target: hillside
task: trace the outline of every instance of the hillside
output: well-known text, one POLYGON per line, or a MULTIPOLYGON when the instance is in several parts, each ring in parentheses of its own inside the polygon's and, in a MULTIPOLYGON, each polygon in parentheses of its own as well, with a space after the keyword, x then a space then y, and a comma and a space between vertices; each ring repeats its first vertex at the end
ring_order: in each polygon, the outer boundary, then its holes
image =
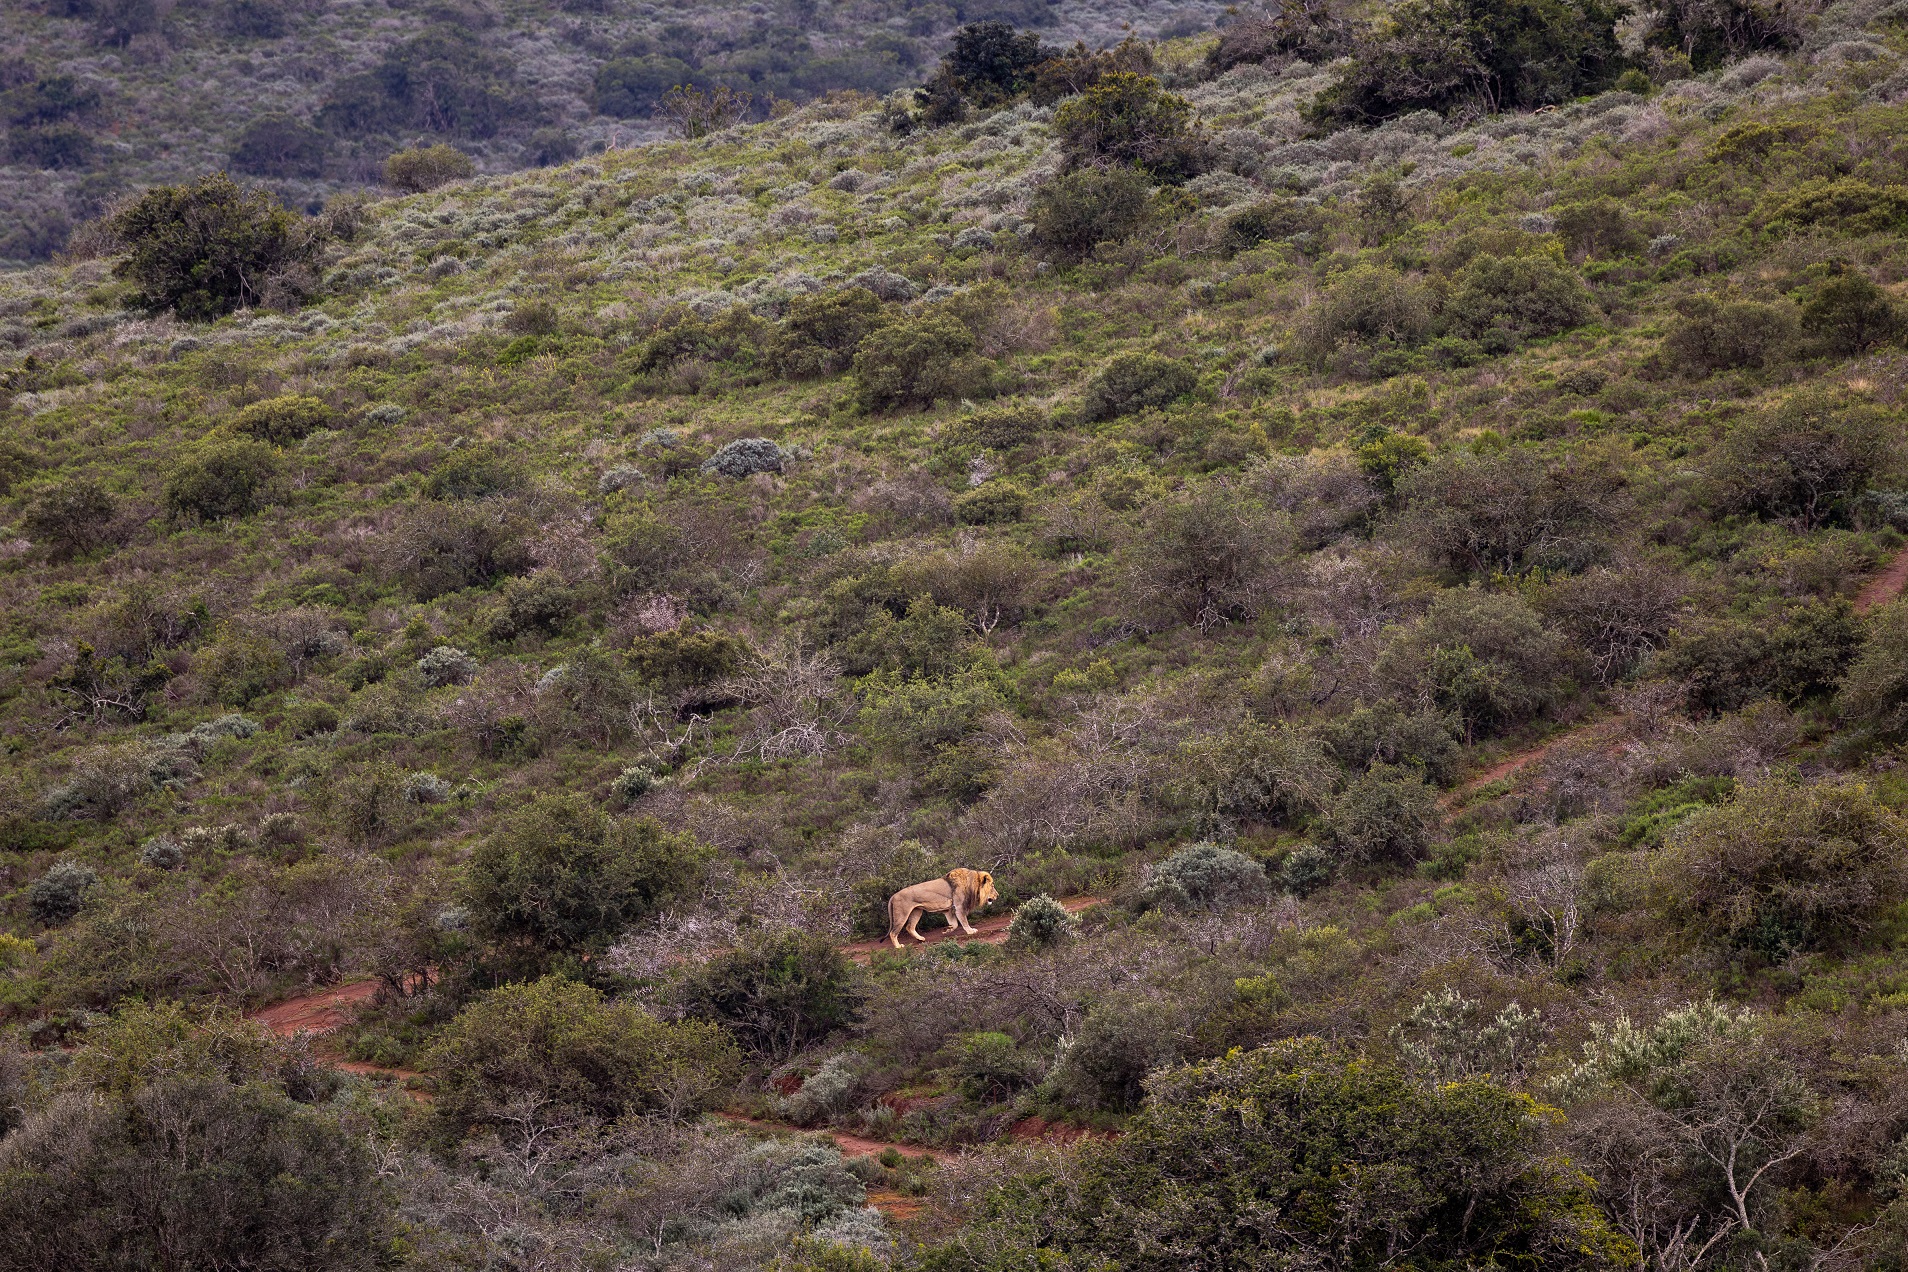
MULTIPOLYGON (((131 203, 58 262, 0 276, 0 1267, 129 1267, 163 1232, 181 1266, 652 1268, 1903 1268, 1908 1225, 1908 359, 1908 28, 1894 7, 1665 12, 1654 29, 1588 6, 1405 3, 1379 15, 1320 7, 1058 60, 1037 51, 1087 20, 954 42, 919 99, 838 91, 781 116, 532 167, 498 140, 475 178, 299 216, 213 182, 131 203), (890 893, 961 867, 993 876, 980 939, 884 953, 890 893), (187 204, 226 224, 246 266, 186 268, 166 217, 187 204), (894 1147, 866 1157, 784 1133, 798 1126, 894 1147)), ((581 131, 581 65, 512 38, 529 93, 581 131)), ((137 181, 194 177, 224 135, 211 126, 137 181)), ((345 5, 298 17, 343 39, 345 5)))
POLYGON ((45 259, 61 248, 71 230, 126 191, 226 168, 269 184, 289 206, 312 209, 341 192, 378 185, 385 155, 421 140, 455 145, 490 173, 540 166, 665 135, 652 112, 672 85, 726 86, 751 95, 758 115, 777 100, 799 103, 838 89, 880 93, 918 83, 958 24, 995 18, 1030 26, 1056 46, 1201 30, 1220 14, 1212 0, 1180 0, 1143 7, 1072 0, 991 0, 953 5, 870 0, 753 4, 639 3, 621 0, 23 0, 0 10, 0 203, 9 213, 0 231, 0 262, 45 259))

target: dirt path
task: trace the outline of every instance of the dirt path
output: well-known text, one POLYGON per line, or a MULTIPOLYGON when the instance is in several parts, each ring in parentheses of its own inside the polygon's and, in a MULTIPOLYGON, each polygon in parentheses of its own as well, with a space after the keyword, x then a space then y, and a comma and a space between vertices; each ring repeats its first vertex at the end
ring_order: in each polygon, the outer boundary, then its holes
POLYGON ((1857 612, 1866 612, 1893 601, 1908 587, 1908 548, 1905 548, 1861 589, 1854 603, 1857 612))
MULTIPOLYGON (((1602 719, 1560 734, 1539 745, 1501 759, 1440 798, 1439 805, 1446 810, 1459 803, 1470 793, 1503 779, 1542 759, 1558 747, 1585 737, 1614 732, 1627 718, 1621 715, 1602 719)), ((1908 590, 1908 548, 1904 548, 1861 588, 1854 602, 1856 612, 1867 612, 1893 601, 1908 590)))
MULTIPOLYGON (((975 922, 976 936, 964 936, 953 926, 922 934, 927 938, 925 944, 935 944, 950 940, 960 940, 993 945, 1005 944, 1012 915, 996 915, 975 922)), ((839 947, 841 952, 858 962, 867 962, 874 952, 891 948, 885 938, 846 944, 839 947)), ((1078 913, 1105 903, 1105 897, 1082 896, 1063 900, 1061 904, 1070 913, 1078 913)), ((915 943, 904 937, 904 948, 915 948, 915 943)))
POLYGON ((928 1158, 944 1163, 955 1161, 959 1155, 952 1151, 870 1139, 831 1128, 808 1129, 731 1112, 720 1112, 715 1115, 726 1121, 763 1130, 825 1137, 835 1143, 844 1156, 860 1156, 877 1155, 891 1148, 907 1156, 928 1158))
MULTIPOLYGON (((359 1008, 375 996, 379 983, 373 979, 329 987, 282 1001, 253 1013, 250 1018, 263 1024, 277 1036, 289 1038, 301 1034, 320 1039, 350 1023, 359 1008)), ((422 1075, 416 1072, 352 1060, 325 1046, 313 1047, 312 1057, 328 1068, 364 1077, 385 1078, 402 1083, 422 1075)), ((426 1099, 423 1093, 412 1091, 413 1099, 426 1099)))
POLYGON ((1602 718, 1558 734, 1535 746, 1503 758, 1464 781, 1457 787, 1441 796, 1438 802, 1440 808, 1447 811, 1473 792, 1508 777, 1541 760, 1564 745, 1601 737, 1606 738, 1619 732, 1628 719, 1627 715, 1619 714, 1602 718))

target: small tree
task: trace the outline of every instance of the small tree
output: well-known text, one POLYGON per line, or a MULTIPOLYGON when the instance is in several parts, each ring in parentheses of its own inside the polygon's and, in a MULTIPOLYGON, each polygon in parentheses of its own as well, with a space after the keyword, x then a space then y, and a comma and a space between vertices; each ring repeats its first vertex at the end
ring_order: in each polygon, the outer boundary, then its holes
POLYGON ((534 1154, 552 1132, 575 1128, 584 1118, 608 1121, 633 1115, 661 1115, 678 1120, 704 1110, 740 1073, 741 1055, 721 1029, 703 1022, 663 1023, 633 1004, 607 1001, 596 989, 553 976, 531 983, 497 988, 464 1009, 437 1037, 425 1062, 438 1077, 433 1112, 443 1126, 458 1134, 474 1125, 495 1129, 511 1147, 534 1154))
POLYGON ((60 562, 95 550, 111 542, 118 509, 117 501, 92 477, 78 478, 41 488, 32 495, 22 518, 22 527, 31 539, 45 545, 49 556, 60 562))
POLYGON ((190 452, 176 464, 165 482, 164 496, 167 510, 176 520, 211 521, 248 516, 271 501, 279 476, 279 459, 271 446, 249 438, 229 438, 210 441, 190 452))
POLYGON ((1031 213, 1034 229, 1034 244, 1064 261, 1084 260, 1100 242, 1121 242, 1138 232, 1146 223, 1153 209, 1151 184, 1139 170, 1125 165, 1102 169, 1090 167, 1063 174, 1042 184, 1035 193, 1031 213))
POLYGON ((1723 441, 1710 467, 1727 507, 1792 522, 1802 531, 1812 531, 1846 514, 1854 502, 1899 454, 1898 428, 1885 410, 1869 403, 1819 391, 1803 391, 1771 410, 1735 425, 1723 441))
POLYGON ((614 820, 576 795, 543 797, 509 818, 473 854, 463 887, 475 931, 499 950, 506 970, 538 972, 563 959, 599 953, 635 921, 695 885, 702 876, 708 851, 688 835, 670 834, 651 818, 614 820))
POLYGON ((1908 733, 1908 603, 1897 601, 1874 615, 1868 639, 1848 671, 1837 701, 1842 715, 1892 738, 1908 733))
POLYGON ((449 144, 439 143, 426 147, 418 147, 393 153, 385 160, 382 171, 384 183, 392 188, 409 193, 424 192, 455 181, 468 179, 476 175, 476 165, 470 157, 449 144))
POLYGON ((1196 373, 1181 361, 1151 354, 1128 353, 1117 355, 1101 367, 1087 387, 1082 412, 1088 420, 1102 421, 1166 406, 1191 392, 1197 382, 1196 373))
POLYGON ((127 253, 114 272, 138 286, 142 304, 157 310, 172 310, 187 321, 208 321, 247 305, 295 303, 315 287, 313 266, 324 236, 321 227, 284 209, 267 190, 241 187, 221 172, 184 186, 155 186, 111 215, 107 228, 127 253))
POLYGON ((751 94, 737 92, 724 84, 709 91, 690 85, 679 84, 669 89, 654 109, 656 117, 665 121, 683 138, 693 140, 728 127, 746 117, 752 98, 751 94))
POLYGON ((1442 823, 1435 790, 1415 771, 1378 763, 1351 780, 1330 807, 1330 823, 1334 845, 1353 861, 1407 863, 1423 857, 1442 823))
POLYGON ((1753 949, 1774 961, 1793 951, 1835 947, 1869 928, 1908 896, 1908 822, 1879 802, 1864 783, 1824 782, 1802 787, 1771 780, 1747 789, 1734 802, 1694 813, 1672 832, 1658 869, 1662 901, 1678 915, 1694 915, 1711 937, 1725 944, 1753 949))
POLYGON ((1204 142, 1193 126, 1193 108, 1185 99, 1165 90, 1154 77, 1124 71, 1107 74, 1080 95, 1065 102, 1055 112, 1053 127, 1067 156, 1074 165, 1136 165, 1163 181, 1176 182, 1198 174, 1208 164, 1204 142))
POLYGON ((783 1060, 858 1018, 863 997, 851 966, 825 935, 789 930, 750 939, 739 949, 716 957, 691 973, 682 986, 684 1000, 691 1013, 728 1028, 751 1050, 773 1061, 783 1060))

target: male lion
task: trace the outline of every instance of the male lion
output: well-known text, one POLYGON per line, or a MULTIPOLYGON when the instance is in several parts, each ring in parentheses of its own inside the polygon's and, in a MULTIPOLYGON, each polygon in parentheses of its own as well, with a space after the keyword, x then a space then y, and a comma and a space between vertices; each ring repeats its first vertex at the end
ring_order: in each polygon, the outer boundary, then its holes
POLYGON ((974 935, 976 930, 968 921, 968 915, 999 898, 990 873, 956 867, 942 878, 917 884, 897 892, 889 900, 889 939, 895 949, 903 948, 897 936, 904 931, 919 943, 928 941, 918 931, 918 923, 925 913, 951 913, 954 923, 965 935, 974 935))

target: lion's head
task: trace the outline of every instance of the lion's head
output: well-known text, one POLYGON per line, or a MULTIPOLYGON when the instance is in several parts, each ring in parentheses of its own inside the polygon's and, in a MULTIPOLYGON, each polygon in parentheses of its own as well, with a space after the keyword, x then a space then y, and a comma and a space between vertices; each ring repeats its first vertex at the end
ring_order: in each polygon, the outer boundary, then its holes
POLYGON ((954 868, 944 877, 964 903, 964 909, 970 912, 980 909, 998 899, 998 893, 990 873, 963 868, 954 868))

